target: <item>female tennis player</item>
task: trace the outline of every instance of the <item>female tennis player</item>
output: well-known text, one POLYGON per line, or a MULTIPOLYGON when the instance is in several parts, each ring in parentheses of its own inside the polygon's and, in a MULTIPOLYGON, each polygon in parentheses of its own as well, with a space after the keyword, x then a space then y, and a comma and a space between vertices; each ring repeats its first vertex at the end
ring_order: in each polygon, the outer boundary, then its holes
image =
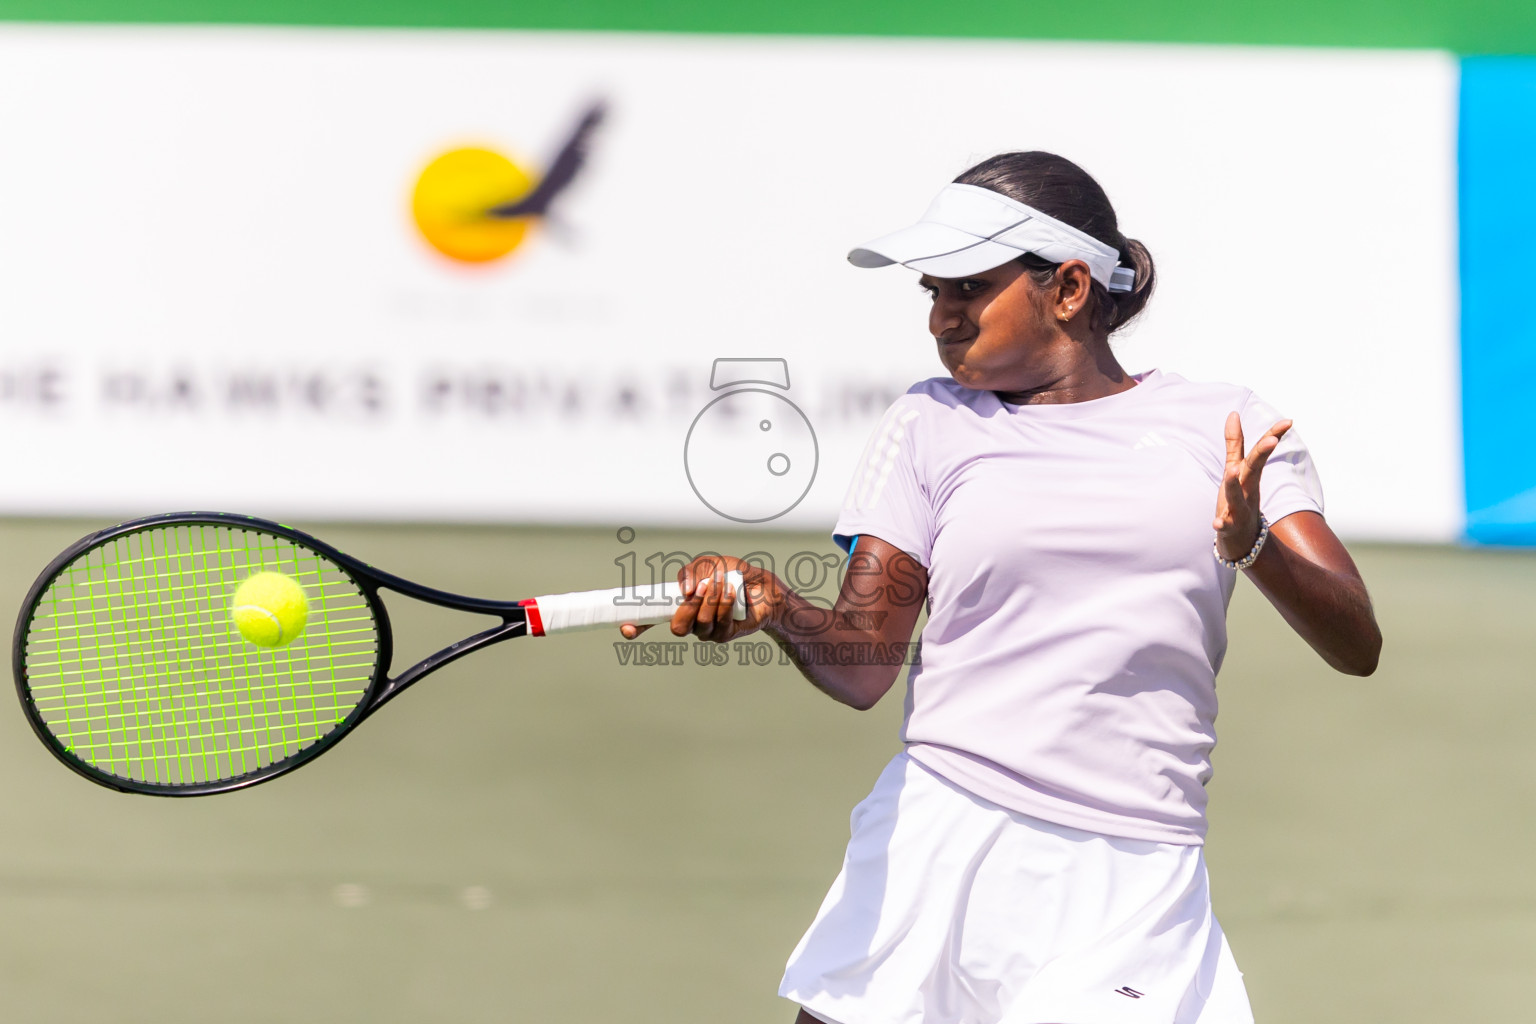
POLYGON ((1349 555, 1324 520, 1321 490, 1307 449, 1286 421, 1244 387, 1191 382, 1169 372, 1125 373, 1109 339, 1143 309, 1155 286, 1154 262, 1144 245, 1121 234, 1106 194, 1085 171, 1057 155, 1008 153, 977 164, 941 191, 919 223, 852 251, 854 265, 912 267, 933 299, 928 325, 947 375, 918 383, 888 411, 869 444, 834 531, 851 557, 835 610, 817 608, 770 574, 731 558, 698 559, 679 574, 687 601, 670 622, 674 633, 720 642, 763 629, 836 701, 868 709, 890 689, 925 599, 929 613, 906 695, 904 746, 854 813, 844 868, 788 963, 780 993, 803 1007, 797 1023, 858 1024, 1249 1024, 1253 1019, 1240 974, 1212 912, 1202 851, 1217 705, 1214 681, 1226 648, 1225 614, 1238 572, 1245 572, 1297 633, 1334 669, 1364 676, 1375 670, 1381 642, 1367 591, 1349 555), (734 621, 725 569, 744 572, 750 615, 734 621))

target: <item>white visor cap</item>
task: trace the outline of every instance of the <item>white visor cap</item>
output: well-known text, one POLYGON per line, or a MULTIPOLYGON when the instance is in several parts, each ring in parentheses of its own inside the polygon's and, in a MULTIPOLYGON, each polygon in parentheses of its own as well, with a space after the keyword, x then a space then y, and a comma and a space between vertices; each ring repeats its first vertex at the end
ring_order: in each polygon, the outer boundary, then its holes
POLYGON ((1079 259, 1088 265, 1092 278, 1113 292, 1132 292, 1135 279, 1134 269, 1120 266, 1118 251, 1087 234, 1026 205, 983 187, 952 183, 940 191, 918 223, 876 239, 850 251, 847 259, 858 268, 875 268, 898 263, 936 278, 959 278, 992 269, 1030 252, 1055 264, 1079 259))

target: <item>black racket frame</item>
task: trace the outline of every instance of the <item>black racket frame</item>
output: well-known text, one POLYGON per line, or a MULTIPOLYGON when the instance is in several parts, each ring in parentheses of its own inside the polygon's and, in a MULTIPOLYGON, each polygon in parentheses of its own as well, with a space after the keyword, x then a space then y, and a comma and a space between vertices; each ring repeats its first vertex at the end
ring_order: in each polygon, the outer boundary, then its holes
POLYGON ((84 537, 56 556, 31 587, 19 613, 13 637, 13 672, 18 695, 29 724, 47 749, 68 767, 93 782, 123 792, 170 797, 204 796, 244 789, 288 773, 327 752, 370 715, 426 675, 474 651, 528 633, 527 610, 517 602, 472 598, 421 585, 375 568, 302 531, 271 521, 239 514, 194 511, 159 514, 130 520, 84 537), (26 673, 26 642, 39 601, 61 572, 84 553, 117 538, 162 527, 179 525, 203 525, 260 531, 300 544, 327 558, 348 575, 367 601, 377 627, 378 651, 371 679, 360 701, 340 724, 314 743, 282 759, 232 779, 182 785, 134 781, 100 770, 70 752, 45 724, 31 696, 26 673), (500 617, 500 624, 477 632, 424 658, 391 679, 388 674, 393 658, 393 636, 387 609, 379 593, 383 590, 445 608, 500 617))

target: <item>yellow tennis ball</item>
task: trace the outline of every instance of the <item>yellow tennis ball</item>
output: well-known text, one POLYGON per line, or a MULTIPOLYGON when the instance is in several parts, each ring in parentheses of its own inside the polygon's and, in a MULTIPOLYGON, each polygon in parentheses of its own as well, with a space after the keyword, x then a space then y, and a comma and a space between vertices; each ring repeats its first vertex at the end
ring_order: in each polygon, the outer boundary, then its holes
POLYGON ((244 640, 261 647, 276 648, 292 642, 302 633, 308 616, 308 603, 302 587, 291 577, 277 572, 259 572, 247 578, 235 591, 230 615, 244 640))

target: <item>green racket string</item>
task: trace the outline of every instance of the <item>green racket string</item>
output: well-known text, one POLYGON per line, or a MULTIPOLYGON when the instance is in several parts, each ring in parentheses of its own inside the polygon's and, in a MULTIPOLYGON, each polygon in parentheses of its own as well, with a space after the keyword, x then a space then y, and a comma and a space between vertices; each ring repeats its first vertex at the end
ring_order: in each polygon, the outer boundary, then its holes
POLYGON ((260 530, 194 523, 155 527, 117 537, 82 554, 64 568, 37 601, 29 624, 24 655, 27 689, 42 722, 68 751, 91 767, 123 779, 172 787, 229 781, 289 758, 328 735, 358 706, 372 678, 379 651, 378 629, 369 603, 350 576, 326 558, 300 544, 260 530), (232 593, 246 577, 260 571, 280 572, 295 579, 305 591, 310 611, 304 632, 286 647, 260 648, 242 639, 230 616, 232 593))

